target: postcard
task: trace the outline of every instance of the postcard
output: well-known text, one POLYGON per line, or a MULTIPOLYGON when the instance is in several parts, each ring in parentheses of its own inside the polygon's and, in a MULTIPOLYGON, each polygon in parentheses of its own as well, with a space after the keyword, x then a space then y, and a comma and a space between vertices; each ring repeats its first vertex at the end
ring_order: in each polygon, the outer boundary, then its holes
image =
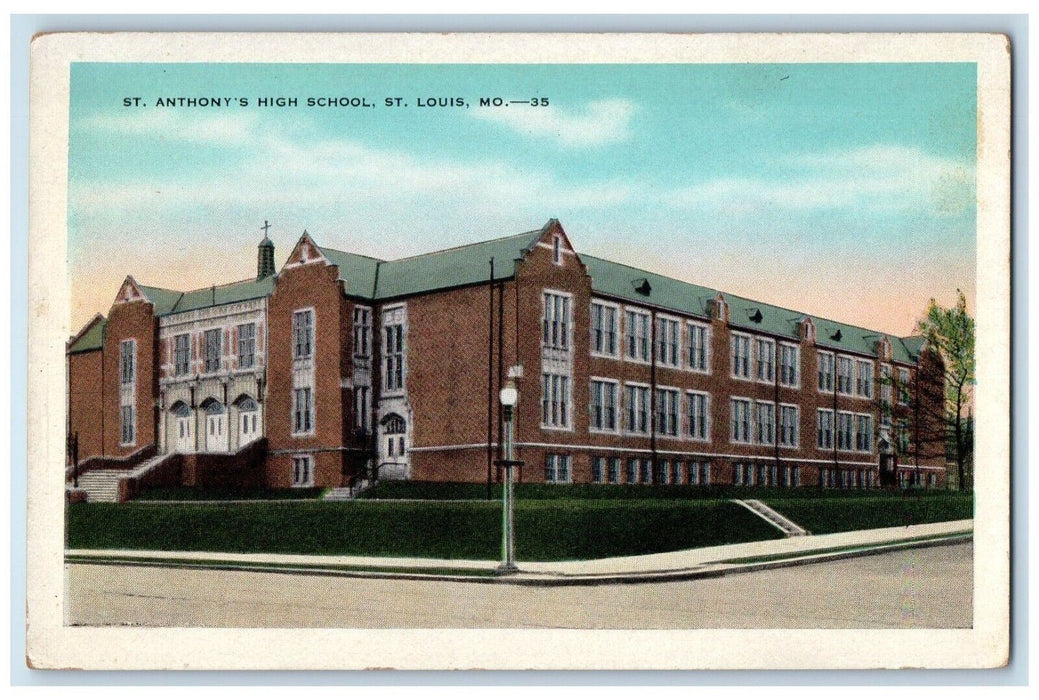
POLYGON ((662 669, 979 668, 1005 665, 1009 654, 1009 40, 984 34, 71 34, 37 36, 32 48, 27 646, 33 669, 662 669))

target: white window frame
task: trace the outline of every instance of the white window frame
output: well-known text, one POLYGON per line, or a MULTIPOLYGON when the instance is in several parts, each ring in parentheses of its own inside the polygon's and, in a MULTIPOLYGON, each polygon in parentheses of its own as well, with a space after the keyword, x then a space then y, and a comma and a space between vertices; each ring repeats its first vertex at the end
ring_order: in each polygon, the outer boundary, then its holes
POLYGON ((176 377, 189 375, 191 371, 192 352, 191 351, 192 339, 190 333, 175 334, 173 341, 174 351, 174 369, 173 373, 176 377), (186 341, 183 356, 184 362, 181 366, 180 361, 182 357, 181 350, 178 346, 178 341, 183 338, 186 341))
POLYGON ((753 444, 754 432, 754 427, 753 412, 754 402, 750 397, 732 396, 730 399, 730 423, 729 427, 730 443, 737 444, 753 444), (745 439, 737 437, 737 404, 745 405, 745 431, 746 435, 745 439))
POLYGON ((777 428, 780 448, 795 448, 799 447, 800 428, 800 406, 796 404, 784 403, 779 404, 777 428), (792 410, 794 419, 792 425, 792 441, 785 441, 785 426, 784 415, 787 410, 792 410))
POLYGON ((868 398, 873 398, 874 364, 871 360, 859 359, 855 361, 855 371, 856 375, 855 388, 856 393, 859 397, 868 398), (864 371, 862 370, 866 370, 867 377, 863 377, 864 371))
POLYGON ((817 417, 816 422, 816 448, 820 450, 832 450, 836 442, 836 421, 833 409, 825 409, 819 408, 816 412, 817 417), (822 437, 826 434, 823 429, 823 422, 821 419, 824 415, 829 417, 829 439, 824 442, 822 437))
POLYGON ((542 289, 542 348, 564 351, 570 351, 573 346, 572 338, 573 326, 573 297, 572 293, 551 289, 542 289))
POLYGON ((776 341, 771 338, 760 336, 753 336, 753 356, 754 366, 752 374, 757 383, 773 384, 775 380, 777 354, 776 349, 776 341), (766 353, 762 352, 763 348, 769 349, 766 353))
POLYGON ((777 415, 776 406, 774 402, 768 401, 754 401, 754 423, 752 433, 755 443, 763 445, 775 445, 777 427, 776 423, 777 415), (763 420, 762 413, 765 408, 770 416, 770 420, 763 420), (767 428, 768 432, 767 436, 762 432, 767 428))
POLYGON ((256 366, 256 340, 257 324, 254 322, 247 322, 236 325, 237 343, 236 353, 237 365, 239 369, 250 369, 256 366), (243 337, 243 329, 251 328, 252 334, 249 338, 243 337), (243 364, 243 358, 249 358, 248 364, 243 364), (242 347, 249 343, 248 347, 242 347), (248 350, 246 354, 243 349, 248 350))
POLYGON ((821 350, 817 352, 817 389, 819 393, 828 394, 832 394, 836 385, 836 353, 821 350), (828 373, 823 373, 824 366, 828 367, 828 373), (824 382, 823 378, 828 378, 828 381, 824 382))
POLYGON ((855 362, 856 358, 846 355, 836 355, 834 377, 837 389, 837 394, 841 396, 855 396, 855 362), (841 383, 841 367, 842 363, 846 365, 848 369, 847 378, 847 391, 842 390, 841 383))
POLYGON ((314 460, 312 455, 307 454, 303 455, 294 455, 291 457, 292 469, 292 488, 301 488, 312 487, 314 484, 314 460), (300 482, 299 477, 300 472, 298 468, 300 464, 306 464, 306 479, 300 482))
POLYGON ((313 388, 308 387, 294 387, 292 395, 292 436, 314 435, 315 430, 315 405, 313 388), (304 397, 301 413, 300 396, 304 397))
POLYGON ((732 378, 744 381, 753 381, 753 375, 751 370, 752 360, 752 336, 748 334, 737 332, 730 332, 731 345, 730 360, 730 375, 732 378), (744 360, 743 365, 745 370, 745 374, 739 374, 737 358, 744 360), (745 352, 742 358, 739 352, 741 346, 745 348, 745 352))
POLYGON ((898 393, 898 405, 906 406, 911 403, 911 387, 912 377, 911 372, 908 368, 902 367, 898 367, 898 387, 900 390, 898 393))
POLYGON ((553 238, 553 263, 558 266, 563 266, 563 258, 562 241, 560 235, 555 235, 553 238))
MULTIPOLYGON (((650 385, 636 382, 624 382, 624 434, 629 435, 636 435, 640 436, 649 435, 650 431, 650 411, 654 410, 653 398, 650 394, 650 385), (636 408, 632 404, 632 396, 628 389, 638 390, 635 395, 645 397, 642 407, 642 411, 632 411, 636 408), (646 430, 638 430, 629 420, 633 415, 637 418, 642 415, 646 430)), ((635 420, 636 426, 639 421, 635 420)))
POLYGON ((779 384, 784 387, 796 389, 800 389, 801 369, 801 359, 800 346, 794 343, 778 342, 778 355, 777 370, 779 374, 779 384), (784 367, 786 366, 783 360, 786 351, 792 351, 793 355, 793 363, 792 367, 793 377, 792 381, 784 380, 784 367))
POLYGON ((653 409, 656 413, 655 431, 658 436, 677 438, 682 436, 682 403, 681 399, 682 393, 680 389, 676 387, 657 385, 656 390, 657 394, 653 398, 653 409), (660 411, 661 405, 660 401, 664 396, 664 412, 660 411), (668 419, 673 417, 673 425, 668 419), (668 405, 668 399, 672 400, 671 405, 668 405), (662 416, 665 420, 661 421, 662 416))
POLYGON ((292 319, 292 357, 294 361, 311 359, 314 355, 316 334, 315 330, 316 324, 316 314, 313 307, 294 309, 292 319))
MULTIPOLYGON (((620 347, 623 337, 621 330, 621 307, 617 304, 597 299, 593 299, 590 303, 589 331, 590 335, 590 355, 597 357, 616 359, 620 357, 620 347), (603 311, 603 319, 608 311, 613 313, 613 352, 598 349, 594 320, 596 306, 601 307, 603 311)), ((605 340, 605 332, 602 336, 605 340)))
POLYGON ((545 456, 545 483, 571 483, 572 480, 571 455, 558 453, 547 453, 545 456), (564 478, 560 478, 560 469, 563 469, 564 478), (549 478, 549 473, 551 469, 551 478, 549 478))
POLYGON ((371 387, 366 385, 354 386, 354 428, 365 433, 370 433, 372 429, 371 420, 371 404, 372 396, 371 387))
POLYGON ((705 374, 709 374, 711 367, 711 328, 710 324, 696 321, 686 321, 686 328, 687 341, 685 357, 687 368, 694 372, 705 374), (694 333, 694 328, 702 332, 702 344, 703 362, 701 367, 693 361, 693 352, 697 349, 697 345, 693 343, 694 333))
POLYGON ((677 368, 682 366, 682 322, 680 318, 662 314, 656 314, 656 346, 653 350, 656 354, 656 362, 658 366, 677 368), (659 352, 663 348, 666 352, 659 352))
POLYGON ((120 386, 136 386, 137 362, 137 346, 136 339, 127 339, 121 341, 119 344, 120 353, 119 357, 120 367, 120 386))
MULTIPOLYGON (((601 377, 593 376, 589 378, 589 432, 596 433, 617 434, 620 430, 620 417, 622 413, 620 392, 619 388, 620 384, 619 380, 601 377), (601 388, 612 387, 613 402, 613 427, 608 427, 595 425, 595 412, 596 384, 599 384, 601 388)), ((606 405, 604 401, 603 405, 604 417, 606 405)))
POLYGON ((850 411, 839 411, 835 420, 835 438, 838 451, 851 452, 855 452, 855 413, 850 411), (848 430, 844 431, 841 430, 841 426, 842 420, 846 421, 848 430), (841 437, 843 431, 847 437, 846 445, 843 445, 841 437))
POLYGON ((132 446, 136 444, 136 413, 135 406, 132 404, 124 404, 120 406, 120 423, 121 427, 120 442, 120 446, 132 446))
POLYGON ((710 394, 707 392, 688 390, 686 392, 687 405, 686 418, 687 427, 686 435, 689 439, 699 442, 709 442, 711 439, 711 407, 710 394), (694 397, 703 399, 703 424, 702 428, 703 436, 696 435, 694 431, 694 427, 699 427, 698 421, 694 421, 693 408, 695 404, 694 397))
POLYGON ((573 394, 570 375, 553 372, 543 372, 541 377, 542 403, 541 428, 551 430, 572 430, 573 416, 572 406, 573 394))
POLYGON ((624 357, 627 361, 650 365, 651 359, 651 354, 654 350, 652 340, 652 314, 648 311, 633 307, 624 307, 624 357), (638 342, 638 346, 644 350, 644 356, 632 354, 629 340, 632 336, 638 342), (639 327, 645 335, 631 334, 631 316, 640 319, 639 327))
POLYGON ((356 304, 353 309, 353 356, 359 358, 370 358, 372 354, 373 311, 371 307, 356 304))
POLYGON ((855 415, 855 435, 854 446, 856 451, 864 453, 873 453, 875 444, 874 435, 874 422, 872 414, 864 413, 860 413, 855 415), (867 440, 867 445, 864 449, 860 447, 861 439, 861 435, 865 435, 867 440), (865 432, 860 431, 860 427, 865 420, 867 429, 865 432))
POLYGON ((402 305, 383 309, 382 316, 384 320, 380 335, 380 344, 382 355, 382 385, 384 392, 395 395, 405 393, 407 377, 406 360, 407 345, 406 320, 403 316, 398 320, 389 323, 385 323, 386 316, 394 316, 395 312, 404 310, 402 305), (390 329, 398 329, 391 341, 387 333, 390 329))

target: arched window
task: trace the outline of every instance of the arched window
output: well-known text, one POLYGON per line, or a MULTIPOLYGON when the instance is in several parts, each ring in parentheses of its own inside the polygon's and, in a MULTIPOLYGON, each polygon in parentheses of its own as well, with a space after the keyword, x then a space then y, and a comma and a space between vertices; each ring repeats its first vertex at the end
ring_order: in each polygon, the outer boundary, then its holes
POLYGON ((170 411, 173 415, 179 418, 185 418, 190 416, 191 411, 187 404, 182 401, 177 401, 171 406, 170 411))
POLYGON ((215 399, 210 398, 205 400, 202 404, 203 409, 207 415, 215 415, 224 413, 225 411, 224 405, 215 399))
POLYGON ((385 434, 390 435, 402 434, 405 433, 406 424, 403 418, 396 414, 391 414, 384 419, 384 430, 385 434))
POLYGON ((240 412, 252 412, 258 410, 258 404, 254 399, 246 394, 242 394, 233 402, 240 412))

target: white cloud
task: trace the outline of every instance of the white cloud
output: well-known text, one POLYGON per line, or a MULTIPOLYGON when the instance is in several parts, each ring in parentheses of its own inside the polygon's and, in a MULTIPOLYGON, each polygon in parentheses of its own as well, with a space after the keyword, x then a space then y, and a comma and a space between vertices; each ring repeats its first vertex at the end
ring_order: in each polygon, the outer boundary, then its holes
POLYGON ((844 151, 830 151, 795 155, 783 163, 768 163, 770 176, 735 176, 712 179, 700 184, 685 186, 663 193, 661 199, 671 206, 741 212, 783 210, 854 210, 861 214, 917 212, 940 216, 961 214, 974 204, 974 170, 972 164, 931 155, 916 147, 879 145, 844 151))
POLYGON ((210 113, 177 109, 149 108, 127 108, 126 112, 89 117, 77 123, 75 127, 84 131, 119 136, 148 136, 160 139, 206 144, 238 145, 248 143, 254 138, 256 118, 253 114, 246 112, 233 113, 219 112, 210 113))
POLYGON ((592 147, 625 141, 631 136, 630 124, 636 108, 630 101, 619 99, 606 99, 589 102, 580 110, 567 111, 556 106, 542 107, 519 105, 477 109, 470 112, 475 117, 501 124, 523 135, 551 139, 564 146, 573 147, 592 147))

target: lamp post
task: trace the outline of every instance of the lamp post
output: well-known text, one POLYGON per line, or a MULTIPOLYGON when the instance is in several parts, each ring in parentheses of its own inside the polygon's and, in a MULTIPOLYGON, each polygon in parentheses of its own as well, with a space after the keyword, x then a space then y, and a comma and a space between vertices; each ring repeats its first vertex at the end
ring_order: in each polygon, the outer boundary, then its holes
POLYGON ((494 463, 504 468, 502 524, 502 562, 496 571, 501 574, 516 573, 518 569, 515 563, 515 552, 513 506, 514 497, 513 486, 513 466, 522 466, 522 462, 514 459, 513 446, 513 431, 514 411, 519 395, 511 378, 502 389, 499 396, 502 408, 505 427, 504 444, 504 459, 498 460, 494 463))

